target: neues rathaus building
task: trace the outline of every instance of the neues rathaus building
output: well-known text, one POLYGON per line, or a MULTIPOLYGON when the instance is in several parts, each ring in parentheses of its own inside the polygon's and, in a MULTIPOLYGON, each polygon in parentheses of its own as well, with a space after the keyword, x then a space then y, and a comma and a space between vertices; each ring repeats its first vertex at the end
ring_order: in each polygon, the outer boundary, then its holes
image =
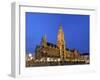
POLYGON ((43 36, 40 44, 36 46, 35 51, 35 57, 36 59, 47 58, 53 58, 58 59, 58 57, 61 61, 64 60, 65 60, 69 58, 79 58, 80 57, 80 53, 76 50, 75 49, 73 50, 68 49, 65 45, 67 45, 65 43, 64 34, 63 30, 61 25, 60 24, 57 36, 57 43, 55 44, 51 43, 47 41, 46 36, 43 36))

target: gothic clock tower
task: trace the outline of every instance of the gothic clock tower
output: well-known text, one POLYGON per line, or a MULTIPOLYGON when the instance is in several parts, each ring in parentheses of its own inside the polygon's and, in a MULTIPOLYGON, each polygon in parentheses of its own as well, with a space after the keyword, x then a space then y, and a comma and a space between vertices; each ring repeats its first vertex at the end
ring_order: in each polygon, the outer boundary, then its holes
POLYGON ((57 45, 59 49, 60 56, 61 60, 65 60, 66 59, 65 46, 64 33, 62 29, 62 25, 60 25, 57 38, 57 45))

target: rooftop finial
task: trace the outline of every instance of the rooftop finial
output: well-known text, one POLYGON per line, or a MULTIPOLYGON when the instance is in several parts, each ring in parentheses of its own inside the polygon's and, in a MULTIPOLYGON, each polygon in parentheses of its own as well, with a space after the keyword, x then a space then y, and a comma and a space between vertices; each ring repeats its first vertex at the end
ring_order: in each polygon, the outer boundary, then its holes
POLYGON ((59 30, 63 31, 62 30, 62 24, 59 25, 59 30))

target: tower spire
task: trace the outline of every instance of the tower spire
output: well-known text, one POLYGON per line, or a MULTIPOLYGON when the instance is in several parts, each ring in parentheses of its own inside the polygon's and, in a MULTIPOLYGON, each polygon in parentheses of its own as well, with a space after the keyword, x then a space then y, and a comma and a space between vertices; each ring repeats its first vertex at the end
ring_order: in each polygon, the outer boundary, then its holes
POLYGON ((59 31, 64 31, 62 29, 62 25, 60 23, 59 27, 59 31))
POLYGON ((47 41, 46 36, 45 34, 42 38, 41 44, 42 46, 46 46, 47 45, 47 41))

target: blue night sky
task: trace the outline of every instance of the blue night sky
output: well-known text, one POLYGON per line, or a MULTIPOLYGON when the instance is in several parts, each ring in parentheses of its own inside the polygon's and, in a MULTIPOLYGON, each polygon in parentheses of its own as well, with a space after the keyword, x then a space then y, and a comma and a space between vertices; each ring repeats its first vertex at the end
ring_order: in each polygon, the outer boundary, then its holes
POLYGON ((79 52, 84 53, 89 53, 89 15, 83 15, 67 14, 58 14, 44 13, 40 13, 26 12, 26 40, 26 53, 34 53, 34 48, 35 50, 36 45, 39 45, 41 41, 42 36, 46 35, 47 39, 47 41, 55 44, 57 43, 57 35, 59 27, 60 23, 61 24, 63 29, 65 38, 66 46, 67 48, 72 49, 77 49, 79 52))

